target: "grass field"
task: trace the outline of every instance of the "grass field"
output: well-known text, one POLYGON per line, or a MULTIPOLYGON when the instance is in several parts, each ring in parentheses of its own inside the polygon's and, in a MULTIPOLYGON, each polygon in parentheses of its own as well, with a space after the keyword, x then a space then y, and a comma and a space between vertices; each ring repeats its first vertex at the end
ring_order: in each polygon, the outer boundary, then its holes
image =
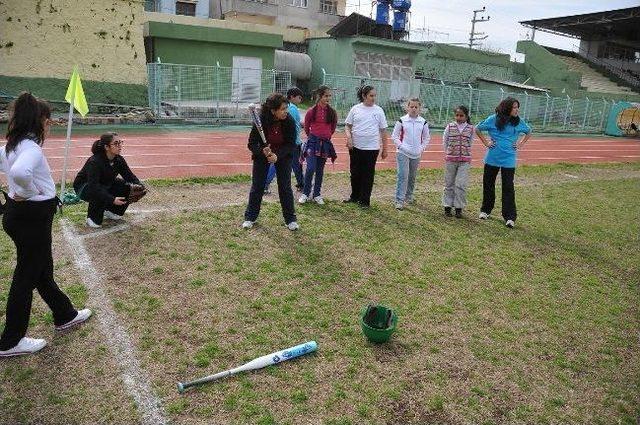
MULTIPOLYGON (((442 171, 429 169, 420 173, 417 205, 398 213, 390 202, 395 178, 391 172, 378 173, 374 206, 366 211, 337 201, 346 191, 347 175, 331 173, 325 181, 327 205, 296 206, 302 231, 290 232, 283 227, 279 205, 271 201, 264 206, 258 226, 250 231, 240 229, 248 183, 246 178, 156 182, 143 208, 174 206, 173 211, 131 217, 129 230, 85 240, 94 262, 108 277, 104 284, 117 312, 134 341, 144 367, 170 421, 178 423, 316 423, 339 424, 372 423, 635 423, 640 416, 640 164, 566 165, 519 168, 516 179, 519 218, 516 229, 508 230, 499 218, 499 205, 487 223, 476 219, 480 198, 480 170, 473 170, 469 212, 464 220, 443 217, 439 203, 442 171), (174 383, 231 367, 263 354, 313 339, 320 345, 317 354, 196 389, 180 396, 174 383), (358 324, 358 311, 372 300, 395 307, 399 316, 398 331, 389 343, 375 346, 365 341, 358 324), (210 203, 217 207, 197 209, 210 203)), ((137 420, 136 407, 123 390, 123 384, 94 322, 73 333, 52 339, 51 316, 37 299, 29 334, 46 337, 52 345, 39 355, 0 363, 0 417, 3 421, 50 423, 128 422, 137 420)), ((57 232, 56 267, 57 278, 77 303, 92 305, 57 232)), ((0 235, 2 258, 0 304, 4 305, 15 253, 6 235, 0 235)), ((84 205, 68 209, 67 216, 80 226, 84 205)))

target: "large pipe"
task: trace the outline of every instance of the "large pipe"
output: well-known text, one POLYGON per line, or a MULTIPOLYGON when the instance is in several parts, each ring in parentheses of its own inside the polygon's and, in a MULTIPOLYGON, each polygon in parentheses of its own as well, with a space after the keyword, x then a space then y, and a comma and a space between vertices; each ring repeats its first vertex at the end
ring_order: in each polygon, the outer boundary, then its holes
POLYGON ((307 54, 287 51, 279 50, 275 50, 274 66, 276 70, 285 71, 289 71, 294 79, 305 80, 309 80, 311 75, 312 65, 312 59, 307 54))

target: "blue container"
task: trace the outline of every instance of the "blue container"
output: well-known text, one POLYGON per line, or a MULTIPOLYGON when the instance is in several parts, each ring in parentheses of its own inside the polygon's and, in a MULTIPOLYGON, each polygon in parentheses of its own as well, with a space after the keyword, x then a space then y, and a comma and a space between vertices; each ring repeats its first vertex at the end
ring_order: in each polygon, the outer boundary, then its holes
POLYGON ((377 4, 376 15, 376 23, 379 24, 384 25, 388 25, 389 23, 389 7, 388 3, 381 1, 380 0, 377 4))
POLYGON ((406 12, 410 10, 411 6, 411 0, 391 0, 391 5, 393 9, 402 11, 406 12))
POLYGON ((407 22, 407 13, 402 11, 395 10, 394 13, 393 31, 405 31, 407 22))

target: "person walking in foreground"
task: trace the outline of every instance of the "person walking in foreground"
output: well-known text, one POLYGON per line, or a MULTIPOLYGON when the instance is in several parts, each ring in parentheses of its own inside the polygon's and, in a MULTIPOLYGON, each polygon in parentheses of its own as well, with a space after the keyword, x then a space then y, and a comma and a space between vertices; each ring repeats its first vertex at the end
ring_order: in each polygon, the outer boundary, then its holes
POLYGON ((443 144, 445 155, 445 185, 442 200, 445 216, 452 217, 452 208, 455 208, 455 218, 462 218, 462 212, 465 207, 467 202, 466 195, 466 191, 469 181, 469 175, 471 164, 471 147, 473 140, 474 128, 471 124, 468 107, 461 105, 455 109, 455 121, 448 124, 445 128, 443 135, 443 144))
POLYGON ((73 187, 80 198, 88 203, 86 223, 90 228, 101 228, 104 217, 111 220, 121 220, 131 201, 136 201, 146 194, 146 189, 131 170, 121 153, 123 141, 117 137, 117 133, 112 132, 104 134, 94 142, 91 149, 92 155, 87 161, 74 180, 73 187), (129 198, 135 194, 135 199, 129 198))
POLYGON ((343 201, 349 203, 356 203, 363 208, 369 208, 371 195, 374 182, 376 163, 379 153, 382 159, 386 159, 388 151, 387 147, 388 143, 387 121, 383 109, 375 104, 376 92, 374 87, 366 85, 358 89, 357 94, 360 103, 352 107, 345 120, 345 130, 347 141, 346 145, 349 150, 350 160, 351 193, 349 198, 343 201))
POLYGON ((334 162, 337 157, 331 138, 337 126, 337 113, 330 105, 332 93, 328 86, 320 86, 317 90, 317 104, 305 114, 304 130, 307 136, 307 142, 302 156, 307 161, 307 166, 304 181, 303 193, 299 199, 301 204, 311 200, 320 205, 324 204, 321 192, 325 165, 328 157, 334 162), (313 195, 311 195, 312 183, 313 185, 313 195))
POLYGON ((280 202, 285 223, 289 230, 294 231, 300 229, 296 219, 293 194, 291 186, 291 163, 296 144, 297 130, 294 120, 288 113, 288 99, 281 94, 275 93, 270 95, 260 109, 260 118, 268 146, 263 146, 263 142, 257 127, 253 125, 249 138, 248 147, 252 154, 253 165, 252 172, 252 183, 250 191, 248 204, 244 215, 246 220, 241 224, 244 229, 251 229, 259 216, 269 164, 275 164, 277 182, 280 202))
POLYGON ((0 338, 0 357, 9 357, 35 353, 47 345, 45 340, 26 337, 32 302, 33 292, 35 288, 53 313, 55 329, 59 331, 68 329, 87 320, 92 314, 90 309, 76 310, 69 299, 60 289, 54 280, 52 248, 52 221, 59 203, 48 163, 42 151, 42 146, 49 133, 50 125, 50 108, 46 103, 37 99, 28 93, 22 93, 10 107, 10 117, 6 134, 7 144, 0 149, 0 170, 7 175, 8 194, 3 192, 6 200, 2 222, 4 229, 16 246, 17 261, 7 299, 5 327, 0 338))
POLYGON ((507 227, 514 228, 517 216, 514 185, 514 180, 517 158, 517 151, 523 147, 531 137, 531 129, 527 123, 519 117, 519 101, 509 96, 497 106, 495 114, 490 116, 476 126, 476 133, 482 142, 488 149, 484 160, 485 164, 483 178, 483 199, 479 219, 487 219, 492 211, 495 203, 495 181, 499 172, 501 173, 502 185, 502 215, 507 227), (491 141, 487 140, 482 131, 488 131, 491 141), (519 142, 520 134, 526 134, 519 142))
POLYGON ((420 116, 421 108, 421 101, 417 98, 413 98, 408 101, 406 108, 407 114, 402 117, 396 123, 392 135, 392 139, 397 149, 397 182, 395 202, 395 208, 399 210, 403 210, 405 203, 414 203, 413 196, 417 171, 419 167, 421 156, 428 145, 430 140, 429 126, 425 119, 420 116))

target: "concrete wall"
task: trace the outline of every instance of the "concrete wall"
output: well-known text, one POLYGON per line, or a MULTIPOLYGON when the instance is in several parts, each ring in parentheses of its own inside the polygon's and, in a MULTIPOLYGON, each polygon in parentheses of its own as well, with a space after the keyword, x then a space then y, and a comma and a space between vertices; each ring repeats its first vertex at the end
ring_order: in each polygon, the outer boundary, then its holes
POLYGON ((152 40, 153 48, 153 63, 159 58, 164 63, 208 65, 215 65, 219 62, 221 66, 233 66, 233 56, 246 56, 262 58, 262 68, 273 69, 275 48, 282 48, 282 36, 278 34, 267 34, 218 28, 155 22, 148 22, 145 26, 145 35, 152 40))
POLYGON ((256 22, 248 23, 228 19, 222 20, 172 15, 160 13, 145 12, 145 21, 150 22, 172 23, 212 28, 232 29, 233 30, 257 32, 261 33, 281 35, 284 42, 299 43, 303 43, 307 37, 327 37, 327 34, 321 31, 313 30, 305 30, 275 26, 267 24, 259 24, 257 21, 263 17, 256 17, 256 22))
POLYGON ((74 65, 78 65, 83 79, 105 82, 146 84, 145 57, 142 34, 143 0, 48 0, 2 0, 0 4, 0 75, 7 76, 69 79, 74 65))
MULTIPOLYGON (((337 6, 337 15, 326 14, 320 12, 320 0, 308 0, 307 7, 291 6, 291 0, 271 0, 260 2, 245 0, 221 0, 222 6, 221 12, 225 19, 238 20, 244 22, 255 22, 259 18, 259 24, 269 19, 273 25, 281 26, 287 28, 296 28, 325 31, 337 24, 345 13, 346 7, 346 0, 339 0, 337 6)), ((220 16, 219 6, 213 2, 211 17, 220 16)))

